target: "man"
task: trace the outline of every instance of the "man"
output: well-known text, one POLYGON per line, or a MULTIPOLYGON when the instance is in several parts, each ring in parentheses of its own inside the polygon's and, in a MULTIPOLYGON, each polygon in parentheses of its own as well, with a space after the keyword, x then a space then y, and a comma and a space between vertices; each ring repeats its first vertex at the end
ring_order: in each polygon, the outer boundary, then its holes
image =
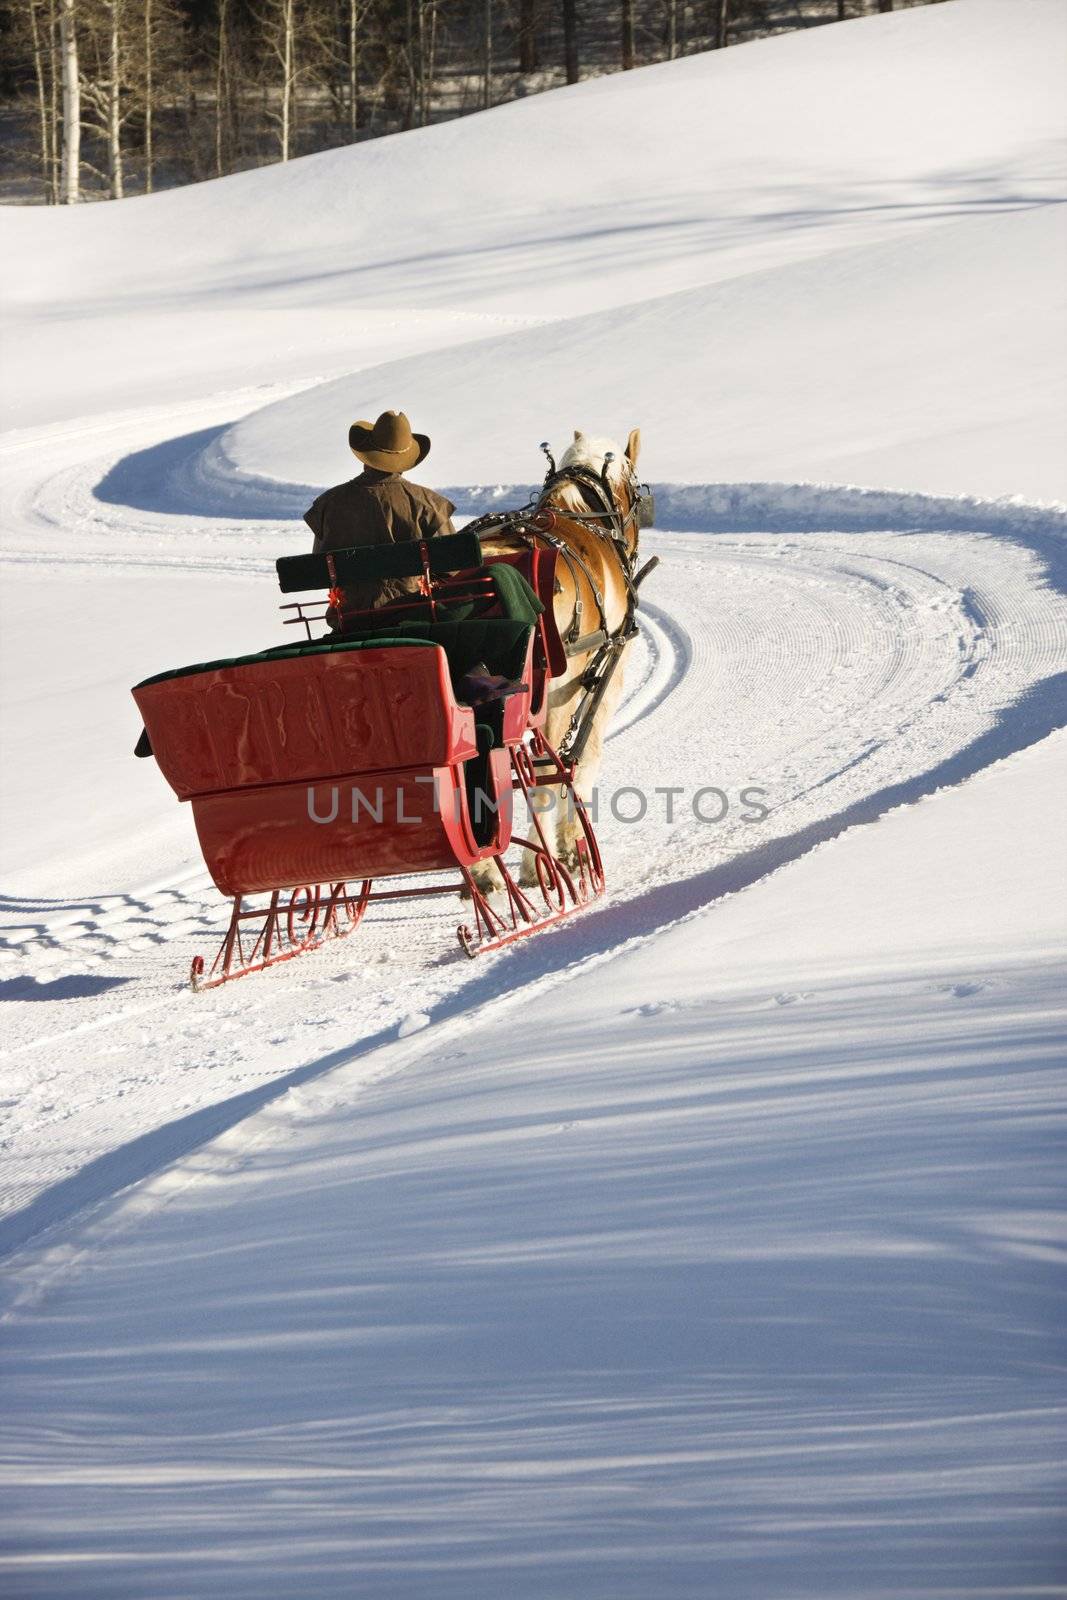
MULTIPOLYGON (((432 490, 406 480, 403 475, 425 459, 431 446, 429 436, 412 433, 406 414, 387 410, 372 424, 360 420, 349 428, 349 447, 365 466, 360 476, 324 492, 314 502, 304 516, 314 535, 314 554, 353 547, 419 539, 455 532, 451 519, 455 505, 432 490)), ((389 579, 350 586, 345 592, 346 609, 364 609, 378 606, 404 593, 418 592, 417 579, 389 579)))

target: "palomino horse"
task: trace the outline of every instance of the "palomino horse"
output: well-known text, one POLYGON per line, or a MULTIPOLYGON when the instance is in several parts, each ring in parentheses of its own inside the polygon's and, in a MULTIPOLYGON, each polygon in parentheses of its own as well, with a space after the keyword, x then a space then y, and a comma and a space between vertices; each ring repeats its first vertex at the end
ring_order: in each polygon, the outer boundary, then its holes
MULTIPOLYGON (((634 633, 635 585, 641 495, 636 472, 641 434, 634 428, 623 452, 612 440, 587 436, 580 431, 547 477, 535 511, 523 519, 528 532, 557 551, 554 615, 567 653, 566 671, 552 680, 545 733, 550 745, 573 760, 575 789, 583 801, 591 799, 601 761, 605 734, 622 692, 625 650, 634 633)), ((567 868, 577 867, 581 824, 574 811, 559 795, 542 825, 550 830, 554 821, 557 854, 567 868)), ((489 862, 475 876, 485 892, 497 886, 497 869, 489 862)), ((509 538, 503 530, 501 538, 483 537, 486 554, 508 549, 509 538)), ((524 884, 535 880, 535 863, 528 851, 521 871, 524 884)))

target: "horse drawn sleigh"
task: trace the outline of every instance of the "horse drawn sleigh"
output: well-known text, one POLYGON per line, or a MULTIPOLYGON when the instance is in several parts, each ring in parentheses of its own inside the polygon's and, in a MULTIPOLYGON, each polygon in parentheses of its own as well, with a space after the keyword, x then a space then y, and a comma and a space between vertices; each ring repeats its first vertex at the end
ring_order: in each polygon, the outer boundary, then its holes
POLYGON ((193 988, 208 988, 295 957, 356 929, 371 902, 462 892, 471 912, 456 932, 467 955, 497 947, 566 917, 604 892, 604 868, 586 805, 606 721, 621 688, 619 663, 635 632, 638 587, 656 560, 637 566, 638 529, 651 523, 651 495, 636 481, 637 432, 622 454, 577 437, 534 501, 517 511, 491 513, 455 535, 279 559, 277 569, 288 624, 303 628, 305 638, 248 656, 197 664, 147 678, 132 691, 145 725, 136 753, 153 756, 179 799, 190 803, 204 859, 218 890, 233 900, 229 925, 210 969, 199 955, 192 963, 193 988), (354 609, 349 598, 371 582, 399 578, 412 590, 373 609, 354 609), (515 834, 516 798, 529 816, 527 832, 515 834), (518 874, 505 858, 520 849, 518 874))

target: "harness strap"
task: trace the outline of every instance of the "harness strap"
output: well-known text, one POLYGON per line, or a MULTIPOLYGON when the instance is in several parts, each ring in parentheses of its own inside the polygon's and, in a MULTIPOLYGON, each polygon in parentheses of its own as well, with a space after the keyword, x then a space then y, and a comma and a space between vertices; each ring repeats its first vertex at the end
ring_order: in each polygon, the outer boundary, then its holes
MULTIPOLYGON (((627 644, 639 631, 634 615, 636 592, 622 627, 615 633, 607 637, 586 669, 580 681, 582 691, 559 749, 560 757, 575 767, 579 763, 591 733, 595 714, 607 690, 627 644)), ((637 574, 632 587, 635 592, 644 579, 659 563, 659 558, 654 556, 649 559, 637 574)))
POLYGON ((526 528, 529 535, 541 540, 560 555, 566 563, 575 587, 575 605, 571 621, 562 637, 565 645, 571 645, 579 638, 583 608, 578 580, 578 568, 583 572, 592 591, 600 618, 601 629, 606 632, 608 628, 604 596, 590 567, 582 555, 557 536, 527 522, 526 528))
POLYGON ((638 632, 635 616, 640 583, 659 561, 654 557, 637 572, 637 552, 626 548, 626 531, 631 521, 638 521, 638 500, 623 515, 603 479, 591 469, 578 465, 557 470, 553 462, 537 501, 511 513, 487 513, 470 526, 470 531, 493 528, 530 546, 537 539, 556 551, 566 561, 575 589, 575 605, 571 620, 562 637, 568 658, 595 651, 580 680, 581 694, 560 748, 561 757, 572 765, 578 764, 591 733, 595 713, 605 694, 627 644, 638 632), (626 612, 619 628, 608 629, 604 598, 588 563, 561 538, 535 525, 538 510, 549 510, 612 545, 627 592, 626 612), (552 489, 563 482, 576 482, 588 502, 584 513, 561 507, 544 507, 544 500, 552 489), (576 571, 583 571, 599 609, 600 627, 594 632, 581 634, 582 606, 576 571), (601 509, 588 507, 590 496, 601 509))
POLYGON ((613 675, 621 660, 625 647, 638 630, 635 624, 626 632, 619 632, 609 637, 587 668, 580 681, 582 691, 566 733, 560 744, 560 757, 574 767, 579 763, 592 730, 595 714, 606 693, 613 675))
MULTIPOLYGON (((551 532, 536 525, 537 508, 531 505, 517 512, 488 513, 469 525, 465 531, 483 532, 492 529, 499 534, 516 540, 532 548, 535 539, 555 550, 568 567, 575 590, 575 604, 571 620, 561 637, 570 654, 578 653, 573 649, 574 642, 580 637, 583 609, 578 581, 579 570, 585 575, 599 613, 601 629, 607 633, 607 620, 604 596, 589 565, 581 554, 551 532)), ((572 513, 560 511, 573 521, 572 513)))
POLYGON ((602 628, 593 633, 583 635, 566 644, 566 654, 570 657, 582 654, 605 644, 612 636, 602 628))
POLYGON ((626 586, 631 609, 637 608, 633 580, 636 552, 631 553, 626 546, 626 529, 637 517, 638 500, 623 514, 600 476, 587 467, 576 465, 548 473, 541 492, 540 504, 553 488, 562 483, 576 482, 587 499, 591 496, 603 509, 588 509, 583 513, 559 507, 553 508, 598 538, 610 541, 619 562, 620 572, 626 586), (605 521, 611 526, 600 526, 605 521))

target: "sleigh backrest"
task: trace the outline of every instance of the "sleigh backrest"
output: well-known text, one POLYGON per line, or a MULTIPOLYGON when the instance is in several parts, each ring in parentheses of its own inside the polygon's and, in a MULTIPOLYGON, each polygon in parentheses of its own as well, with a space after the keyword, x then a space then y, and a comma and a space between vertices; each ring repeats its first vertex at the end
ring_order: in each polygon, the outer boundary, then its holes
POLYGON ((422 577, 429 593, 435 587, 434 580, 465 568, 480 568, 482 564, 481 544, 477 536, 462 533, 425 539, 347 548, 325 553, 282 557, 275 563, 282 593, 332 590, 354 584, 406 577, 422 577))
POLYGON ((155 676, 132 690, 143 719, 151 752, 179 797, 392 768, 432 768, 467 759, 476 749, 474 712, 455 701, 446 651, 432 642, 409 637, 283 648, 240 658, 204 663, 155 676))

